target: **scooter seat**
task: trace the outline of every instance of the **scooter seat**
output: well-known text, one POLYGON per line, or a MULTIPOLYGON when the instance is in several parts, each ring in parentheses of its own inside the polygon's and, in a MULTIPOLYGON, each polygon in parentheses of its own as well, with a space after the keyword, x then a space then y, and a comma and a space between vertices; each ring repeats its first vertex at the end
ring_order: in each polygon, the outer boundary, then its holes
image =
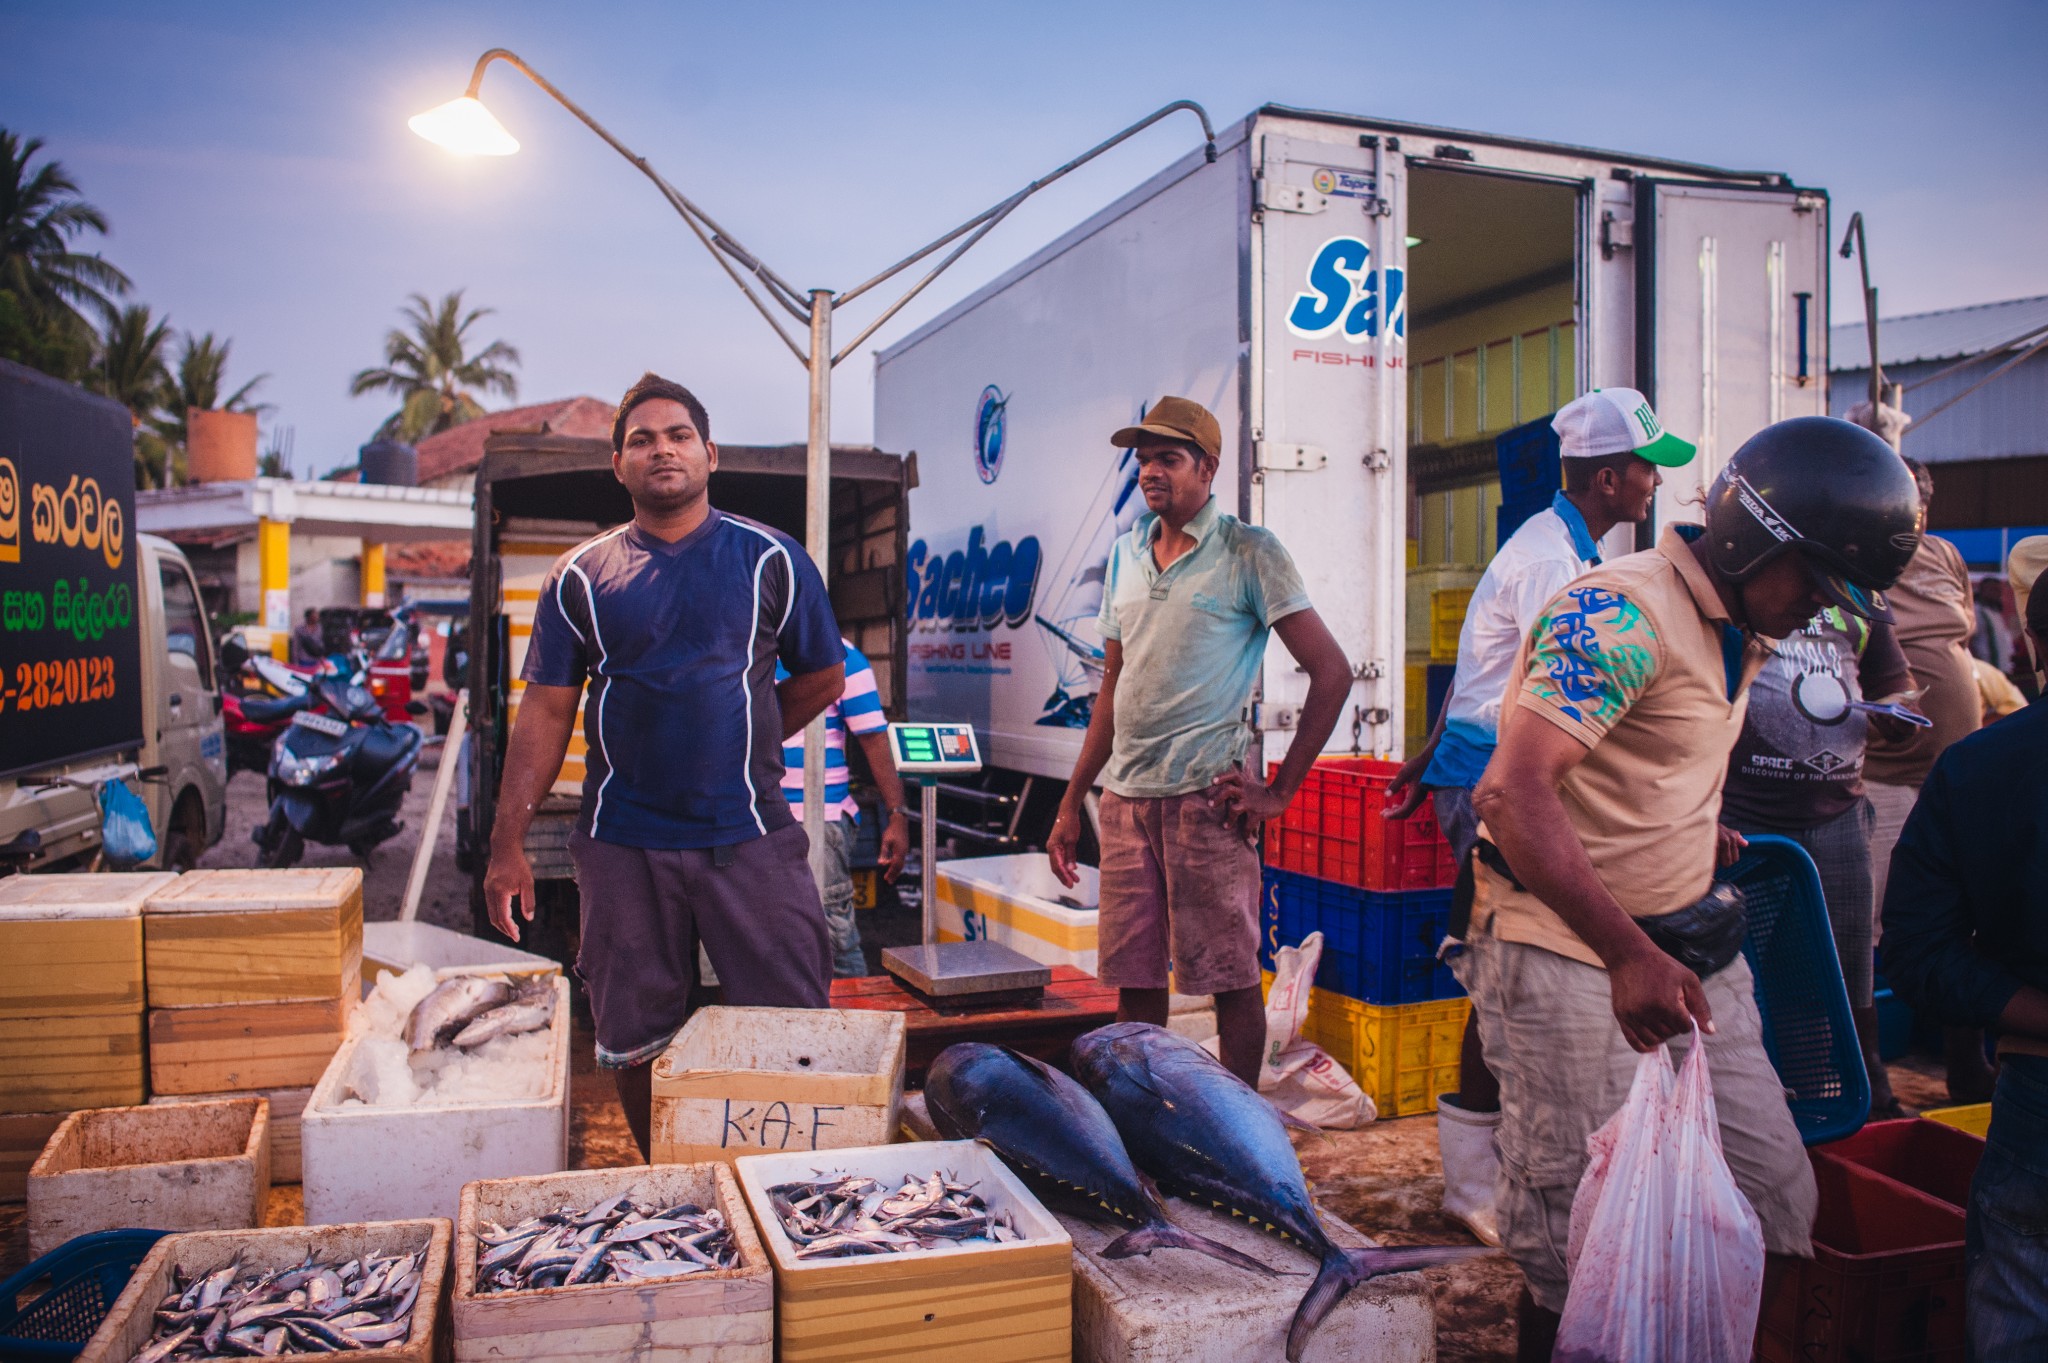
POLYGON ((256 697, 245 697, 241 707, 244 718, 252 723, 265 724, 276 723, 286 720, 293 714, 308 707, 312 699, 310 695, 274 698, 256 697))

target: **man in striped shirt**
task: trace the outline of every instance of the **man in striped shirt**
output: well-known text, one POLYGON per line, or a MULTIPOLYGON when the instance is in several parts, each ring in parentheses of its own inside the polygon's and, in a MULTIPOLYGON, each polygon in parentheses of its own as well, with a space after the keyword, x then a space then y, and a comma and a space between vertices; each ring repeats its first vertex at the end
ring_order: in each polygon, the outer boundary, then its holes
MULTIPOLYGON (((868 974, 855 913, 855 890, 851 875, 850 845, 861 814, 851 795, 846 746, 849 733, 859 741, 886 810, 880 845, 880 864, 887 880, 893 882, 902 869, 909 848, 903 787, 894 768, 886 733, 887 723, 870 662, 850 641, 842 640, 845 662, 845 686, 839 697, 826 708, 825 837, 831 856, 821 894, 831 936, 834 974, 843 977, 868 974)), ((801 732, 785 745, 782 790, 799 818, 804 795, 804 748, 801 732)), ((788 672, 778 665, 778 681, 788 678, 788 672)))

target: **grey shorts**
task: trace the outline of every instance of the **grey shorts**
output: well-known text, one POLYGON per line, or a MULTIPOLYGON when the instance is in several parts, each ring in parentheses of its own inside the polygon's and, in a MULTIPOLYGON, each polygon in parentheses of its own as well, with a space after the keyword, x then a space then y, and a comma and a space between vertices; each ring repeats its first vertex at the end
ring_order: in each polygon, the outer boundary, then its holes
POLYGON ((582 907, 582 934, 576 969, 588 986, 595 1023, 597 1060, 608 1068, 625 1068, 653 1061, 682 1027, 696 973, 699 942, 718 973, 728 1005, 826 1008, 830 978, 828 933, 817 886, 807 862, 808 839, 799 823, 730 848, 730 865, 719 866, 715 851, 644 849, 595 840, 579 832, 570 841, 582 907))
MULTIPOLYGON (((1501 1166, 1496 1196, 1504 1247, 1518 1265, 1538 1306, 1562 1311, 1569 1283, 1566 1267, 1572 1204, 1588 1160, 1585 1141, 1623 1105, 1640 1058, 1627 1044, 1613 1015, 1606 971, 1537 947, 1505 941, 1476 929, 1450 966, 1472 997, 1487 1063, 1500 1080, 1502 1117, 1497 1137, 1501 1166)), ((1704 1037, 1724 1153, 1731 1172, 1760 1219, 1767 1252, 1809 1257, 1817 1197, 1813 1174, 1779 1079, 1766 1054, 1747 961, 1741 956, 1703 984, 1717 1031, 1704 1037)), ((1683 1061, 1690 1038, 1670 1043, 1674 1062, 1683 1061)))

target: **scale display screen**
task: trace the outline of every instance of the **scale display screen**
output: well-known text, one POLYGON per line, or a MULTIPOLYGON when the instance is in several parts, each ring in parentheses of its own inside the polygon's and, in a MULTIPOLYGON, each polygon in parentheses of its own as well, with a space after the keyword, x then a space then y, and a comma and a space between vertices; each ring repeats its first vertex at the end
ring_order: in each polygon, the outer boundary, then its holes
POLYGON ((963 724, 891 723, 889 729, 892 752, 898 772, 909 774, 970 773, 981 769, 982 765, 972 725, 963 724))

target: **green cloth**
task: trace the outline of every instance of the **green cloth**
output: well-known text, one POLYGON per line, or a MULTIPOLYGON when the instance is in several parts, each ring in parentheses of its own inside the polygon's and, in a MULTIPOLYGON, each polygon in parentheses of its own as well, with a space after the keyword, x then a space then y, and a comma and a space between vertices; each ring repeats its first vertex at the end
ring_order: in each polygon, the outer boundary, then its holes
POLYGON ((1186 528, 1197 545, 1161 572, 1152 553, 1160 518, 1149 512, 1115 542, 1108 561, 1099 624, 1104 639, 1121 641, 1124 664, 1116 687, 1114 743, 1101 784, 1126 798, 1159 798, 1204 788, 1240 761, 1249 745, 1246 706, 1258 676, 1272 623, 1311 605, 1291 556, 1271 532, 1218 512, 1213 496, 1186 528))

